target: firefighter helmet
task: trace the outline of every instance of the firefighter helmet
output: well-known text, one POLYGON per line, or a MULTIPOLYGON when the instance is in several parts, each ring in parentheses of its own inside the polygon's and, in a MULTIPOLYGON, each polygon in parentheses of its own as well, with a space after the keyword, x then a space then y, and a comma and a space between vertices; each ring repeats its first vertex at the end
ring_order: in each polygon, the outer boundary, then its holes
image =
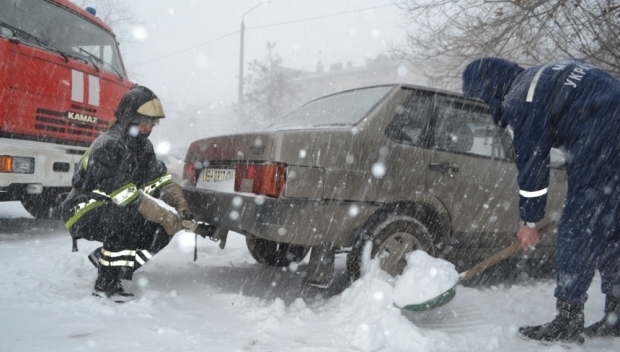
POLYGON ((136 85, 129 90, 121 99, 115 112, 116 122, 126 126, 134 124, 136 125, 144 122, 156 125, 160 119, 165 117, 163 107, 157 96, 149 89, 143 86, 136 85))

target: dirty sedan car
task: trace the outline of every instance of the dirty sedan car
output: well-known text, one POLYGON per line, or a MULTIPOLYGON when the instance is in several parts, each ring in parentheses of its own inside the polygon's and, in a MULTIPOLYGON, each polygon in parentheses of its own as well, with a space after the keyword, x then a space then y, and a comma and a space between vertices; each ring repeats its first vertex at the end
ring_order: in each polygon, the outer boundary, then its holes
MULTIPOLYGON (((408 85, 382 85, 346 91, 321 98, 304 105, 264 131, 202 139, 191 144, 186 159, 184 190, 192 211, 202 220, 216 224, 224 232, 229 230, 245 235, 248 248, 256 261, 274 266, 285 266, 304 257, 311 248, 327 242, 341 252, 347 252, 347 270, 351 278, 359 277, 361 255, 366 241, 373 241, 372 256, 379 256, 382 268, 394 276, 403 271, 407 252, 418 249, 453 262, 460 271, 512 243, 519 225, 517 174, 509 130, 497 128, 483 103, 462 98, 459 94, 408 85)), ((566 187, 566 179, 561 152, 554 149, 546 217, 540 225, 559 218, 566 187)), ((536 259, 553 257, 554 236, 547 236, 529 256, 536 259)))

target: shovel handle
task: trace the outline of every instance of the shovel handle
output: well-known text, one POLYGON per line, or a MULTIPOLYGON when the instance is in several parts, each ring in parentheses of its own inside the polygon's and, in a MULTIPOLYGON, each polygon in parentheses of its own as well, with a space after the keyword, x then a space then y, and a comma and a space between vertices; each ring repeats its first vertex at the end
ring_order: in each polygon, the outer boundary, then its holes
MULTIPOLYGON (((463 274, 459 280, 459 283, 462 283, 470 279, 485 270, 494 265, 498 262, 508 257, 517 252, 521 249, 521 245, 520 241, 516 241, 511 245, 496 253, 490 257, 483 261, 477 264, 468 270, 463 274)), ((557 222, 552 222, 539 229, 540 240, 544 235, 556 229, 557 225, 557 222)))

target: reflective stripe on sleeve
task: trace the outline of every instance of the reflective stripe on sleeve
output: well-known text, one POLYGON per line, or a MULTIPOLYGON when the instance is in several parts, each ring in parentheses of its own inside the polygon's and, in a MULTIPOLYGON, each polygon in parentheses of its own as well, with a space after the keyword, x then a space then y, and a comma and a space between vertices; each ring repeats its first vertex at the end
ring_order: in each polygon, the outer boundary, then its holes
POLYGON ((113 193, 109 195, 104 192, 100 190, 94 190, 93 193, 99 194, 111 199, 114 203, 122 207, 126 206, 138 198, 140 194, 136 186, 132 183, 128 183, 113 192, 113 193))
POLYGON ((90 146, 82 156, 81 159, 81 165, 84 170, 87 170, 89 158, 91 150, 90 146))
POLYGON ((154 192, 163 186, 173 182, 172 176, 170 174, 166 174, 149 182, 144 188, 144 192, 152 196, 154 192))
POLYGON ((529 191, 519 190, 519 195, 520 195, 526 198, 532 198, 541 196, 547 194, 548 188, 547 188, 531 192, 529 191))

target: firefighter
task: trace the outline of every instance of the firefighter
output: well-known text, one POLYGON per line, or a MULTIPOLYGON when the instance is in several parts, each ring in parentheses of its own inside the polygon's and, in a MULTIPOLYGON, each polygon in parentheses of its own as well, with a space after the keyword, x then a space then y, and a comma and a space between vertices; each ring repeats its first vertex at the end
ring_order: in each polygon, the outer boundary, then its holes
POLYGON ((513 143, 518 171, 519 207, 522 223, 517 233, 524 250, 533 249, 540 239, 536 225, 544 216, 550 174, 549 167, 551 147, 562 148, 566 153, 566 170, 568 177, 568 188, 563 211, 558 224, 556 254, 558 269, 555 296, 557 300, 555 318, 549 323, 537 326, 520 327, 517 334, 523 339, 544 342, 584 343, 583 333, 588 337, 605 336, 620 336, 620 239, 618 219, 620 196, 620 82, 605 71, 581 60, 570 59, 557 61, 525 69, 512 62, 497 58, 481 58, 470 63, 463 72, 463 92, 466 97, 483 99, 489 106, 495 122, 500 127, 510 126, 514 133, 513 143), (602 320, 584 329, 584 304, 596 269, 600 271, 602 282, 601 290, 605 295, 605 314, 602 320))
POLYGON ((99 270, 92 295, 121 302, 133 299, 133 295, 123 289, 121 279, 131 280, 133 272, 169 243, 171 236, 183 229, 204 236, 211 236, 216 229, 212 226, 194 221, 180 186, 173 182, 164 164, 156 159, 152 144, 148 138, 153 128, 165 115, 160 101, 152 91, 142 86, 135 86, 123 96, 115 112, 115 118, 109 130, 95 140, 82 158, 81 165, 77 168, 72 180, 73 189, 61 207, 62 215, 74 241, 80 238, 102 242, 103 246, 88 257, 99 270), (176 209, 176 214, 162 207, 151 197, 158 198, 176 209))

